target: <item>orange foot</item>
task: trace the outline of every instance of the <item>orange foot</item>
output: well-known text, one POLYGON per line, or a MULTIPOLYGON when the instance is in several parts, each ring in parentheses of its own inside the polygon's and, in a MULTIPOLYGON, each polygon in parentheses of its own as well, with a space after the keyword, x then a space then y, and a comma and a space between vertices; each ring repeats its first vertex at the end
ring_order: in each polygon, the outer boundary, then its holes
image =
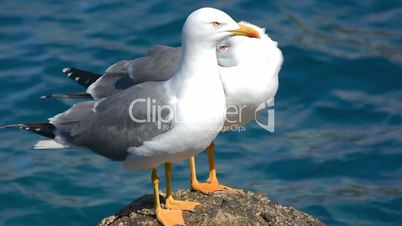
POLYGON ((181 210, 172 210, 160 209, 156 211, 157 220, 163 225, 166 226, 185 225, 185 224, 181 210))
POLYGON ((216 191, 220 191, 237 192, 242 192, 242 190, 238 189, 234 189, 227 186, 216 183, 205 183, 193 182, 192 185, 192 190, 200 191, 201 193, 206 194, 210 194, 216 191))
POLYGON ((181 201, 173 199, 173 197, 170 197, 166 199, 165 204, 166 208, 176 210, 185 210, 194 212, 194 208, 198 205, 200 205, 201 204, 197 202, 187 201, 181 201))
POLYGON ((235 189, 221 184, 220 185, 216 176, 216 174, 214 175, 213 173, 211 176, 211 173, 207 180, 208 183, 211 184, 219 185, 219 186, 223 187, 223 190, 229 192, 235 192, 233 193, 239 192, 243 192, 243 190, 241 189, 235 189))
POLYGON ((224 189, 224 191, 236 193, 240 192, 244 192, 243 191, 242 189, 237 189, 233 188, 220 184, 218 184, 218 185, 223 187, 224 189))

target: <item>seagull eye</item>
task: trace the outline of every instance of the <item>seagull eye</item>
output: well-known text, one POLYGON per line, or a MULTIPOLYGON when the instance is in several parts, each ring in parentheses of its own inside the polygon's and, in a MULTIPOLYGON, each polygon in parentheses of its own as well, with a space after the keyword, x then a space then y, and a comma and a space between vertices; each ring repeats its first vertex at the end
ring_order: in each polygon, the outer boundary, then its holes
POLYGON ((222 24, 219 22, 215 21, 211 23, 213 24, 212 25, 215 27, 218 27, 222 24))
POLYGON ((228 46, 224 44, 220 44, 222 45, 219 45, 218 49, 222 52, 227 50, 228 48, 228 46))

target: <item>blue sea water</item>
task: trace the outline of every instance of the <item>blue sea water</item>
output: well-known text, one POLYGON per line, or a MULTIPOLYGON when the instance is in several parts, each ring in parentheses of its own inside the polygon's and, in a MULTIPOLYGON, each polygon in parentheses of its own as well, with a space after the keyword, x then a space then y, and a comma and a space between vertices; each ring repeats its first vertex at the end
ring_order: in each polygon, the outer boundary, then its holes
MULTIPOLYGON (((254 122, 247 126, 247 131, 221 134, 217 140, 217 167, 220 181, 231 186, 266 193, 270 198, 310 213, 329 225, 402 225, 402 2, 390 0, 274 1, 223 0, 219 1, 106 1, 2 0, 0 11, 0 125, 19 122, 40 121, 67 109, 73 101, 41 100, 40 96, 52 93, 75 92, 82 91, 81 87, 68 79, 60 71, 66 66, 76 66, 97 72, 101 72, 118 60, 143 56, 149 47, 158 44, 179 46, 181 27, 186 17, 191 11, 203 6, 211 6, 224 10, 237 20, 245 20, 266 28, 271 37, 279 43, 285 59, 280 76, 280 86, 275 103, 276 133, 270 133, 262 129, 254 122)), ((56 151, 35 151, 31 148, 39 136, 16 130, 0 130, 0 225, 93 225, 121 208, 136 198, 152 191, 148 171, 125 172, 119 164, 82 150, 56 151)), ((174 190, 188 186, 188 163, 184 162, 174 166, 174 190)), ((204 179, 207 175, 207 154, 203 153, 197 158, 199 178, 204 179)))

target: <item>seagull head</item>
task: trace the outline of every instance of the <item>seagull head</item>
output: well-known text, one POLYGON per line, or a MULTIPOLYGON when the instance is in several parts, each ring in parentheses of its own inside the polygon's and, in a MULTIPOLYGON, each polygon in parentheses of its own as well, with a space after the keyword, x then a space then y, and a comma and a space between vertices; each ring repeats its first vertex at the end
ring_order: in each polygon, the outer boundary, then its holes
POLYGON ((240 24, 236 22, 228 15, 222 11, 212 8, 202 8, 195 11, 189 15, 183 27, 182 36, 183 34, 183 46, 185 42, 192 43, 198 43, 210 47, 215 48, 218 42, 230 37, 235 36, 245 36, 253 38, 260 38, 260 33, 253 28, 246 25, 240 24))
POLYGON ((250 65, 272 65, 272 67, 280 67, 282 63, 283 59, 282 52, 278 47, 278 43, 272 40, 266 33, 265 28, 261 28, 253 24, 241 21, 239 24, 255 29, 259 33, 260 39, 250 38, 242 36, 238 36, 229 38, 224 40, 217 45, 217 56, 219 65, 225 67, 230 67, 237 66, 241 64, 250 65))

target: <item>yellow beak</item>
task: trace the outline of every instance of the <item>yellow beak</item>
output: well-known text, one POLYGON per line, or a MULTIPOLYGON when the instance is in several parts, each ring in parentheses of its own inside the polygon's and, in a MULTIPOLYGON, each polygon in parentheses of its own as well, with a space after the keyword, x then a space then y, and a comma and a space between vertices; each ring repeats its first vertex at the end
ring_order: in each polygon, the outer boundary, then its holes
POLYGON ((236 36, 246 36, 252 38, 260 38, 260 36, 258 32, 254 29, 250 27, 241 24, 237 24, 241 27, 239 29, 235 30, 233 30, 229 31, 236 36))

